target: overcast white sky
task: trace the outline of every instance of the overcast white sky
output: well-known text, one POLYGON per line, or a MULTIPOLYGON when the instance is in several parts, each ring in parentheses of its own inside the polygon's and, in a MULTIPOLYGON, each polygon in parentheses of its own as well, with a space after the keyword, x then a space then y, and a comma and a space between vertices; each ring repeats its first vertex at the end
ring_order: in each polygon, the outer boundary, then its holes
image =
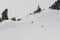
POLYGON ((7 8, 8 8, 9 11, 8 12, 9 17, 16 16, 17 18, 21 18, 27 16, 25 15, 31 13, 35 10, 36 10, 38 5, 40 5, 40 6, 42 9, 47 8, 50 6, 52 5, 50 4, 53 4, 55 0, 0 0, 0 15, 4 9, 7 8))

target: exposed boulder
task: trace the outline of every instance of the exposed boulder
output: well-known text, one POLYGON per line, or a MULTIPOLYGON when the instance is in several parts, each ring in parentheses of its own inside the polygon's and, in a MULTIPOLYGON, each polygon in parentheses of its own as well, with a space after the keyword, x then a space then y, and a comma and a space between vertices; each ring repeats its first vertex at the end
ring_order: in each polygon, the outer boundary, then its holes
POLYGON ((8 9, 5 9, 2 13, 2 20, 8 20, 8 9))
POLYGON ((18 21, 22 20, 20 19, 16 20, 18 21))
POLYGON ((14 17, 11 18, 12 21, 16 21, 16 18, 14 17))
POLYGON ((32 13, 28 14, 31 15, 32 15, 32 13))
POLYGON ((55 1, 53 5, 50 7, 48 8, 53 9, 60 10, 60 0, 56 0, 58 1, 55 1))
POLYGON ((36 11, 35 10, 33 14, 40 13, 41 11, 41 9, 39 5, 38 6, 38 7, 36 11))
POLYGON ((33 24, 35 22, 33 21, 30 23, 33 24))

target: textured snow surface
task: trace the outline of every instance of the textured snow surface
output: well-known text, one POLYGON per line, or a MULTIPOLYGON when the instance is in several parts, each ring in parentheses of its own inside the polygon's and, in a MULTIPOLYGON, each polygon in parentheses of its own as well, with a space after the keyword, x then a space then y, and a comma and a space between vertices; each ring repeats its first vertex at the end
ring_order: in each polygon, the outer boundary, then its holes
POLYGON ((24 18, 20 21, 18 22, 14 22, 10 20, 7 21, 3 21, 1 24, 0 22, 0 40, 60 40, 60 11, 55 10, 51 10, 47 9, 49 10, 44 10, 43 12, 31 15, 32 16, 28 16, 24 18), (32 20, 34 23, 31 24, 32 20))

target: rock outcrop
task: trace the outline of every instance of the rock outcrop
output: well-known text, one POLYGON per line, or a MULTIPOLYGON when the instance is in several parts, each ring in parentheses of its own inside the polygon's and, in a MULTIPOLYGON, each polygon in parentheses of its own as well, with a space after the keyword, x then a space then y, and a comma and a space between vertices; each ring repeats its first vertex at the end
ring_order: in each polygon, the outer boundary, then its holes
POLYGON ((60 10, 60 0, 56 0, 58 1, 55 1, 53 5, 50 7, 49 8, 49 9, 53 9, 60 10))
POLYGON ((33 14, 40 13, 41 11, 41 9, 39 5, 38 6, 38 7, 36 11, 35 10, 33 14))
POLYGON ((8 20, 8 9, 5 9, 2 13, 2 20, 8 20))

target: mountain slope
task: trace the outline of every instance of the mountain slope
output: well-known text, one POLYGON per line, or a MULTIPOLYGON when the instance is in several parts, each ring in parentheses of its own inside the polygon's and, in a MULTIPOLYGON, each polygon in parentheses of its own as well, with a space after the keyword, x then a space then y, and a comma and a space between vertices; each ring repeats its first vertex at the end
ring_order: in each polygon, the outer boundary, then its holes
POLYGON ((21 20, 23 21, 16 22, 10 21, 12 20, 5 21, 1 23, 0 24, 0 40, 60 40, 60 26, 59 28, 60 24, 60 11, 54 10, 47 9, 49 10, 45 10, 40 13, 34 14, 26 17, 21 20), (31 25, 32 20, 33 22, 31 25))

